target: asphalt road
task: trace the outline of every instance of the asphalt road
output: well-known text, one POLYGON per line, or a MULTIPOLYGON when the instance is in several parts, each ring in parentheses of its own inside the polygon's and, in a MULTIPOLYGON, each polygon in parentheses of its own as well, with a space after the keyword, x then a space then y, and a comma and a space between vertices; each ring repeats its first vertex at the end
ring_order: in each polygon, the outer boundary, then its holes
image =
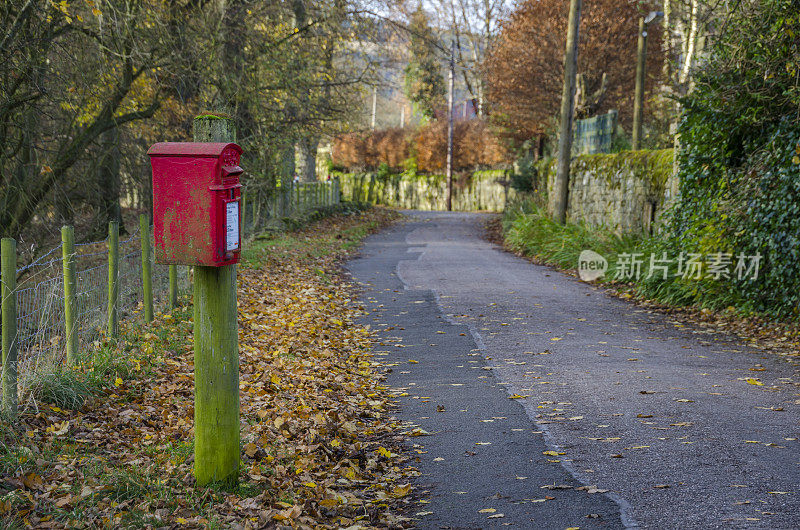
POLYGON ((412 212, 410 221, 368 238, 360 257, 347 265, 354 278, 364 285, 365 319, 382 339, 375 352, 386 365, 388 382, 398 394, 398 417, 407 422, 418 458, 420 501, 414 512, 418 528, 651 528, 800 528, 800 375, 796 366, 777 356, 750 349, 729 338, 694 329, 610 296, 576 279, 505 253, 483 239, 481 214, 412 212))

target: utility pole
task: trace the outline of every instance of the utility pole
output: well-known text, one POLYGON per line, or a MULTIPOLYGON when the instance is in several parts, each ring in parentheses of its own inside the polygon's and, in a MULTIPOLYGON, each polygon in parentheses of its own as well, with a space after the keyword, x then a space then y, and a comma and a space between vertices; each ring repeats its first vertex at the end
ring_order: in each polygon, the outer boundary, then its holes
POLYGON ((632 150, 637 150, 641 148, 642 128, 642 121, 645 85, 646 55, 647 38, 648 34, 647 29, 650 24, 658 21, 664 17, 664 13, 659 11, 652 11, 644 18, 639 18, 639 29, 637 51, 637 63, 635 85, 635 94, 633 116, 632 150))
POLYGON ((372 104, 371 125, 371 129, 375 129, 376 125, 377 103, 377 87, 373 85, 372 104))
POLYGON ((574 102, 576 83, 577 63, 580 15, 582 0, 570 0, 570 6, 564 65, 564 78, 561 109, 561 117, 555 197, 554 220, 565 225, 569 184, 572 141, 572 129, 574 113, 574 102))
POLYGON ((451 42, 451 49, 449 65, 448 82, 448 133, 446 170, 447 184, 447 196, 446 203, 447 211, 452 211, 452 177, 453 155, 453 128, 454 94, 454 65, 455 41, 451 42))
POLYGON ((637 51, 637 62, 635 84, 635 94, 633 114, 633 123, 632 150, 636 150, 640 149, 642 130, 642 112, 644 92, 647 33, 644 18, 640 16, 639 21, 639 29, 637 51))

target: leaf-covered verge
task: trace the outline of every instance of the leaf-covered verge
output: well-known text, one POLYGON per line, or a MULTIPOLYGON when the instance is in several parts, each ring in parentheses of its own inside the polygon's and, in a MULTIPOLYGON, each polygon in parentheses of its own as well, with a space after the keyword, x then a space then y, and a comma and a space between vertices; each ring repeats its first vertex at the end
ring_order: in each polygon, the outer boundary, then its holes
MULTIPOLYGON (((628 235, 621 236, 609 230, 570 223, 561 225, 551 220, 535 199, 519 202, 506 210, 504 215, 491 221, 488 228, 488 238, 508 250, 538 263, 555 267, 575 276, 580 252, 590 248, 608 259, 609 268, 603 279, 595 282, 609 289, 608 293, 670 315, 678 328, 686 325, 699 326, 709 331, 719 331, 736 334, 753 347, 767 349, 793 359, 800 355, 800 324, 796 320, 778 321, 768 315, 721 304, 722 299, 714 299, 715 291, 701 291, 707 300, 715 302, 706 306, 670 296, 674 290, 681 289, 680 279, 665 282, 665 287, 656 293, 643 286, 645 279, 635 282, 614 281, 617 256, 623 253, 641 252, 646 255, 657 250, 662 243, 660 238, 628 235)), ((643 277, 647 275, 647 270, 643 268, 643 277)))
POLYGON ((234 490, 195 487, 192 475, 193 405, 192 327, 190 306, 158 317, 152 325, 130 324, 118 341, 103 340, 75 372, 55 372, 32 383, 27 409, 18 418, 0 423, 0 527, 150 527, 258 528, 278 526, 315 528, 370 527, 401 527, 407 520, 400 515, 414 471, 399 454, 400 434, 387 412, 390 406, 388 392, 373 369, 368 330, 352 322, 360 307, 351 298, 352 288, 339 276, 336 264, 368 233, 394 220, 396 213, 373 208, 363 213, 330 217, 303 230, 256 241, 248 250, 239 271, 240 379, 242 452, 239 484, 234 490))

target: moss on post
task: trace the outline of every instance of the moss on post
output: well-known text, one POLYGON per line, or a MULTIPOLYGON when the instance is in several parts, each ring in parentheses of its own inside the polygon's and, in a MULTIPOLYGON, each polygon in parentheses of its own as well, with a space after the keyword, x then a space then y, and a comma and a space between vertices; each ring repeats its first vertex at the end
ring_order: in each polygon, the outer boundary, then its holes
POLYGON ((75 263, 74 230, 73 226, 63 226, 61 230, 62 242, 63 281, 64 303, 65 326, 66 348, 66 361, 69 366, 73 366, 77 364, 78 338, 75 327, 77 309, 76 306, 76 282, 75 263))
MULTIPOLYGON (((239 363, 236 278, 237 274, 236 265, 219 267, 196 266, 194 274, 194 301, 195 419, 194 473, 198 486, 216 483, 232 486, 238 482, 240 454, 239 407, 239 363)), ((194 118, 194 141, 215 142, 235 141, 235 132, 232 120, 217 115, 194 118)))
POLYGON ((18 407, 17 382, 18 370, 17 323, 16 300, 16 241, 11 238, 3 238, 0 247, 0 279, 2 283, 0 290, 0 297, 2 302, 2 409, 7 413, 13 415, 17 413, 18 407))
POLYGON ((206 113, 195 118, 193 124, 193 136, 195 142, 211 142, 215 143, 224 142, 236 142, 236 135, 234 122, 230 115, 223 113, 206 113))

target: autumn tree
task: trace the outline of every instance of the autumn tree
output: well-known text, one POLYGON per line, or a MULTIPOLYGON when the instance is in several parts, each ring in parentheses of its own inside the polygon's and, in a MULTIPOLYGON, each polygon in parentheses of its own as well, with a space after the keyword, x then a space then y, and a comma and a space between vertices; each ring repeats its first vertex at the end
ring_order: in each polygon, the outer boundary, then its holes
POLYGON ((427 118, 432 118, 436 107, 442 104, 446 90, 440 62, 438 40, 430 26, 428 16, 420 4, 412 14, 409 26, 409 48, 410 60, 404 71, 404 87, 406 95, 420 113, 427 118))
MULTIPOLYGON (((526 0, 503 22, 500 34, 494 40, 485 63, 491 112, 495 120, 507 129, 510 135, 519 140, 525 140, 545 132, 559 112, 563 79, 563 58, 566 36, 568 3, 558 0, 526 0)), ((629 127, 632 119, 639 17, 648 12, 652 6, 627 0, 596 0, 584 3, 579 31, 578 78, 579 92, 576 96, 576 115, 580 118, 590 117, 614 109, 618 110, 621 125, 629 127)), ((661 33, 657 25, 649 27, 646 93, 651 95, 662 70, 661 33)))
POLYGON ((269 188, 276 176, 293 172, 295 145, 303 145, 302 156, 313 175, 318 138, 342 130, 357 117, 364 83, 372 78, 369 60, 353 61, 365 28, 370 26, 366 3, 349 0, 295 0, 289 3, 272 0, 177 0, 171 1, 113 0, 57 3, 47 0, 8 0, 0 5, 0 41, 4 56, 0 66, 0 233, 35 240, 46 232, 56 236, 61 223, 79 224, 79 238, 98 239, 107 231, 107 221, 121 218, 121 199, 127 208, 148 212, 152 195, 147 147, 157 141, 190 141, 192 117, 203 110, 228 112, 235 118, 240 142, 245 149, 249 188, 269 188))
MULTIPOLYGON (((160 3, 118 1, 78 3, 10 0, 0 10, 0 18, 3 22, 2 47, 5 56, 0 67, 0 233, 17 236, 37 216, 42 217, 48 212, 42 205, 68 200, 67 188, 74 190, 81 202, 91 204, 96 193, 114 193, 102 184, 115 177, 113 164, 97 164, 92 151, 113 152, 118 141, 112 131, 129 123, 154 117, 164 96, 160 70, 170 68, 176 49, 168 23, 173 16, 185 16, 184 3, 172 8, 160 3), (91 175, 99 175, 100 180, 92 183, 91 175)), ((105 221, 110 212, 104 211, 99 219, 105 221)))

